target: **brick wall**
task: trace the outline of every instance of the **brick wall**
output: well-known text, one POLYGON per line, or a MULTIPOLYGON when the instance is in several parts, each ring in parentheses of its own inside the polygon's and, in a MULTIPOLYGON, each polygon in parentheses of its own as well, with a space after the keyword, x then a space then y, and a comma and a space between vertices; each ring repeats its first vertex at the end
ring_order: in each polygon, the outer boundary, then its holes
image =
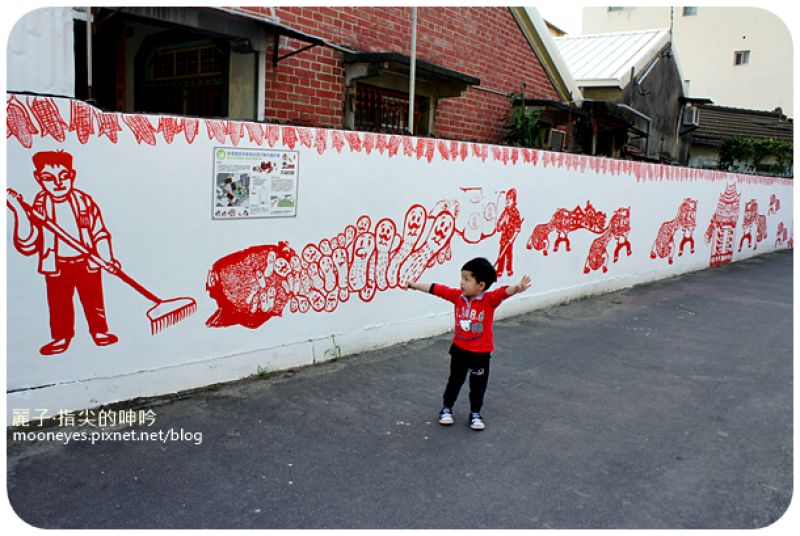
MULTIPOLYGON (((527 97, 558 100, 556 92, 507 7, 426 7, 418 7, 417 38, 417 58, 479 78, 482 87, 505 93, 518 91, 522 82, 527 83, 527 97)), ((324 47, 315 47, 280 61, 274 69, 270 57, 267 67, 265 117, 267 121, 302 123, 314 126, 342 127, 343 123, 344 69, 340 52, 324 47)), ((296 7, 274 8, 279 22, 297 30, 319 37, 333 44, 358 51, 411 53, 411 7, 296 7)), ((462 97, 444 99, 437 110, 434 136, 438 137, 496 143, 502 135, 502 118, 509 106, 506 97, 470 88, 462 97)), ((282 37, 278 54, 283 55, 307 44, 282 37)), ((270 8, 236 8, 252 14, 270 16, 270 8)))

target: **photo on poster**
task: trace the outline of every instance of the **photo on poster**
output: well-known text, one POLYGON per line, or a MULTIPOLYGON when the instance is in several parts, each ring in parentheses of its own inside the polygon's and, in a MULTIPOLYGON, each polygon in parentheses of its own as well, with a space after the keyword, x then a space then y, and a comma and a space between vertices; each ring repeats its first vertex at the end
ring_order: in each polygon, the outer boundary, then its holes
POLYGON ((224 147, 214 147, 214 189, 212 209, 212 219, 291 217, 296 216, 299 166, 299 155, 297 151, 240 149, 224 147))

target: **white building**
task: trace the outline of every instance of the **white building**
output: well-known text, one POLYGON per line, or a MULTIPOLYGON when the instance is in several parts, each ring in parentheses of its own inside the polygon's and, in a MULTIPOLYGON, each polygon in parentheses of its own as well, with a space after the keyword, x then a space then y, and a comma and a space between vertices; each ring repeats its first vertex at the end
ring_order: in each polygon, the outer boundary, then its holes
POLYGON ((793 117, 792 81, 793 77, 792 39, 786 24, 776 15, 764 9, 743 7, 583 7, 582 34, 586 35, 668 28, 672 29, 674 48, 681 62, 685 93, 692 98, 710 98, 715 105, 758 110, 773 110, 780 107, 786 116, 793 117))

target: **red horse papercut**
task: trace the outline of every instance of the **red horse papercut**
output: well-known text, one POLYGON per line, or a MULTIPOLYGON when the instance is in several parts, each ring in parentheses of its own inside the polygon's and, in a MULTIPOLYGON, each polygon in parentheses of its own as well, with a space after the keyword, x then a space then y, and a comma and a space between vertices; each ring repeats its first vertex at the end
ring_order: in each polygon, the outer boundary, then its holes
POLYGON ((332 312, 355 293, 364 302, 372 301, 376 292, 403 286, 406 281, 416 281, 426 269, 451 258, 450 243, 455 230, 455 220, 446 202, 440 202, 429 211, 420 205, 414 205, 407 211, 401 228, 393 219, 385 218, 373 225, 371 217, 364 215, 333 238, 306 245, 299 253, 282 241, 275 245, 255 246, 229 255, 215 262, 208 274, 206 287, 210 297, 217 302, 218 310, 205 322, 210 328, 237 325, 256 329, 275 316, 282 316, 287 304, 292 313, 314 310, 332 312))
POLYGON ((695 252, 693 234, 696 224, 697 201, 686 197, 680 206, 675 219, 663 223, 660 228, 657 236, 652 247, 650 257, 655 260, 657 257, 664 258, 668 258, 668 263, 673 264, 675 249, 674 236, 679 228, 683 231, 683 237, 680 244, 678 254, 679 258, 683 253, 684 246, 687 242, 691 245, 690 254, 695 252))

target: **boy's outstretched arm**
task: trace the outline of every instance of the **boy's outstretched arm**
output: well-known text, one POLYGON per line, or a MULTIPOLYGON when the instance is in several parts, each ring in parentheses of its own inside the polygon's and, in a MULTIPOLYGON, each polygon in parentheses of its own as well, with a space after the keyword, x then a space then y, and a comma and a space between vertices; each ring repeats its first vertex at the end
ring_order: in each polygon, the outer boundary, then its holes
POLYGON ((531 285, 531 281, 530 277, 526 275, 527 276, 523 276, 518 284, 513 286, 509 286, 505 289, 508 296, 512 296, 518 293, 523 292, 528 289, 531 285))
POLYGON ((407 281, 404 287, 404 290, 411 289, 420 291, 430 293, 431 289, 431 284, 426 284, 408 281, 407 281))

